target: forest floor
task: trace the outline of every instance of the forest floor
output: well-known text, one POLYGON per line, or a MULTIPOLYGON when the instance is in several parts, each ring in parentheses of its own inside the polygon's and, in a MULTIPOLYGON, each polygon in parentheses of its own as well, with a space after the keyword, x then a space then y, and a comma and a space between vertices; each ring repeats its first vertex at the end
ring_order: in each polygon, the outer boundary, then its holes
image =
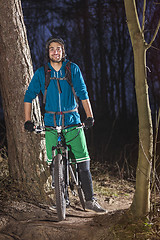
POLYGON ((120 176, 113 176, 112 172, 108 172, 104 165, 103 167, 98 164, 93 166, 92 170, 94 188, 95 194, 98 201, 104 208, 108 210, 108 213, 103 214, 99 214, 89 211, 83 211, 77 198, 71 196, 71 206, 67 210, 66 221, 58 222, 55 208, 51 206, 42 204, 35 204, 17 197, 15 193, 12 192, 16 190, 10 187, 7 178, 0 182, 1 183, 0 192, 0 240, 61 240, 70 240, 74 239, 79 240, 129 240, 133 239, 144 240, 156 240, 160 239, 160 222, 159 217, 152 217, 152 222, 148 219, 143 220, 133 219, 128 210, 132 202, 134 191, 134 186, 135 182, 127 181, 118 177, 120 176))

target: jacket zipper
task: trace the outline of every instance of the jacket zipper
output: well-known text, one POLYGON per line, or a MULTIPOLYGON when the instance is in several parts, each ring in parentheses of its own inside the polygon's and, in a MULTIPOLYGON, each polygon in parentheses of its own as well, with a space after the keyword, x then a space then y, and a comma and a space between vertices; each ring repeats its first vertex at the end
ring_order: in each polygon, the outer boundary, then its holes
MULTIPOLYGON (((60 113, 62 111, 61 104, 61 97, 59 92, 58 91, 59 97, 59 105, 60 113)), ((59 127, 61 125, 62 119, 62 115, 59 115, 59 127)), ((57 79, 58 77, 58 71, 57 73, 57 79)))

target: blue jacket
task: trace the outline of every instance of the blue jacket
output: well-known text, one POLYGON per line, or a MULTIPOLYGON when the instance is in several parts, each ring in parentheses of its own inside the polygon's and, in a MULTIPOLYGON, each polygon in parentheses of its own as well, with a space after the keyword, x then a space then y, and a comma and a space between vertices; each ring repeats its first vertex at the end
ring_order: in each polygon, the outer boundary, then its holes
MULTIPOLYGON (((66 80, 59 80, 62 93, 59 93, 57 86, 57 81, 52 79, 51 79, 50 83, 47 89, 46 103, 45 108, 46 111, 58 112, 71 110, 76 108, 77 104, 72 91, 71 87, 66 80)), ((45 87, 45 76, 44 67, 40 67, 35 73, 33 77, 25 94, 24 101, 31 103, 34 98, 40 93, 40 90, 44 95, 45 87)), ((75 63, 71 63, 71 68, 72 82, 77 95, 80 100, 88 99, 88 94, 84 80, 81 72, 79 68, 75 63)), ((80 123, 80 116, 78 112, 65 113, 65 126, 80 123)), ((61 69, 58 72, 54 70, 52 66, 48 63, 51 70, 51 77, 57 77, 57 78, 65 76, 65 66, 68 61, 67 60, 63 62, 61 69)), ((45 113, 44 121, 46 126, 54 126, 53 114, 45 113)), ((56 121, 57 125, 62 125, 62 115, 56 115, 56 121)))

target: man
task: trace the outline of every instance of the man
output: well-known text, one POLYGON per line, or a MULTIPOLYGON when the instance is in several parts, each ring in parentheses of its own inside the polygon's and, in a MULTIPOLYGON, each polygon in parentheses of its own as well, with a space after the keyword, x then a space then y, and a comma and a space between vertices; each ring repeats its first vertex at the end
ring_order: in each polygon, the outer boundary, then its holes
MULTIPOLYGON (((44 67, 39 68, 35 73, 26 92, 24 100, 25 122, 24 126, 26 130, 33 131, 33 124, 31 121, 31 105, 32 101, 37 95, 41 91, 45 97, 45 115, 44 120, 45 126, 60 126, 62 125, 67 126, 80 123, 80 116, 77 110, 77 105, 73 91, 70 85, 65 78, 65 67, 68 61, 65 58, 65 51, 64 42, 61 38, 57 38, 51 37, 46 44, 46 56, 50 73, 50 82, 46 92, 45 89, 45 74, 44 67)), ((92 179, 90 171, 90 159, 87 148, 86 141, 83 129, 81 129, 79 134, 77 134, 76 129, 66 134, 66 141, 69 139, 73 139, 71 142, 70 143, 71 148, 69 154, 70 159, 76 160, 78 164, 80 176, 82 187, 85 197, 86 203, 85 202, 86 208, 98 212, 106 212, 95 200, 93 196, 93 192, 92 179), (75 136, 78 136, 74 139, 75 136)), ((78 96, 81 101, 85 111, 86 117, 85 124, 87 128, 92 127, 94 123, 94 120, 90 102, 88 96, 87 90, 81 72, 79 68, 75 63, 71 63, 71 68, 72 83, 77 96, 78 96)), ((52 149, 53 143, 57 144, 57 139, 54 134, 48 131, 45 134, 48 163, 51 163, 52 159, 52 149)))

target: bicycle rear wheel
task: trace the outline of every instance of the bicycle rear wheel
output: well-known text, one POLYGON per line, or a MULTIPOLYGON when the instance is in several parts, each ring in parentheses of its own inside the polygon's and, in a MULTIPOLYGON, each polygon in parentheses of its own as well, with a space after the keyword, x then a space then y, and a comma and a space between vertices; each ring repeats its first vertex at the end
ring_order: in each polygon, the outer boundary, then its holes
POLYGON ((78 197, 79 195, 80 202, 84 210, 85 210, 85 204, 84 195, 81 187, 80 184, 77 186, 78 197))
POLYGON ((64 167, 63 163, 62 156, 63 155, 59 154, 55 157, 54 166, 54 174, 55 186, 56 202, 56 206, 58 218, 59 222, 60 221, 64 220, 66 216, 66 203, 65 196, 66 190, 64 174, 64 167))

